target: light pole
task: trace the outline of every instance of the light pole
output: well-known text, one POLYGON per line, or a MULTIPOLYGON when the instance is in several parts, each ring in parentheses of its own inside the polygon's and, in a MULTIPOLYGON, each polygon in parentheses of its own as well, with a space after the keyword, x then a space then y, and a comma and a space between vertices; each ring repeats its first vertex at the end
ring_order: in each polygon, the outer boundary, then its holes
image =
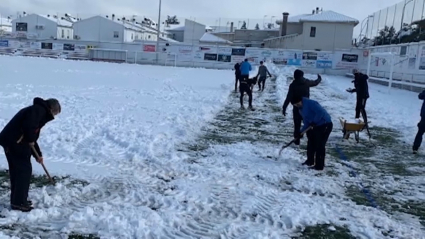
POLYGON ((159 49, 160 33, 160 27, 161 15, 160 17, 161 13, 161 8, 162 4, 161 0, 159 0, 159 10, 158 14, 157 31, 157 36, 156 49, 157 55, 156 53, 157 62, 158 64, 158 55, 159 49))
POLYGON ((271 16, 271 21, 270 21, 272 25, 273 26, 274 26, 273 19, 274 18, 277 16, 271 16))
POLYGON ((413 1, 414 0, 406 0, 404 5, 403 7, 401 20, 400 33, 403 27, 404 16, 405 12, 405 8, 407 4, 413 1))
POLYGON ((264 15, 263 20, 263 28, 265 28, 265 19, 267 16, 268 15, 264 15))

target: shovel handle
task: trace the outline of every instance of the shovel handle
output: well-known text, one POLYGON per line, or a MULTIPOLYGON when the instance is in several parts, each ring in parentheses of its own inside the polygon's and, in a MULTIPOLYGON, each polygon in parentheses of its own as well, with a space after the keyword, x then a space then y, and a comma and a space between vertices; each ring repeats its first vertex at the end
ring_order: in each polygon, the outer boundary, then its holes
MULTIPOLYGON (((45 173, 51 182, 54 183, 54 182, 47 170, 44 164, 45 163, 41 163, 41 165, 43 168, 45 172, 45 173)), ((33 145, 30 145, 31 148, 34 153, 34 155, 35 155, 37 159, 41 158, 33 145)))

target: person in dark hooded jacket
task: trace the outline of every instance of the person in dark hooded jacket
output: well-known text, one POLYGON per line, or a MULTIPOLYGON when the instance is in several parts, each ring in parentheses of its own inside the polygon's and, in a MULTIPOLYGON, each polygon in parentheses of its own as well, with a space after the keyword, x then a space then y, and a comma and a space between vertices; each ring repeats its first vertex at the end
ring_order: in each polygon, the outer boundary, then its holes
POLYGON ((37 142, 39 137, 41 128, 48 122, 54 119, 55 116, 61 112, 61 107, 57 99, 50 99, 46 100, 36 97, 33 101, 33 105, 21 109, 6 125, 0 133, 0 144, 4 149, 9 166, 10 184, 11 191, 10 200, 12 210, 18 210, 26 212, 33 210, 31 201, 28 200, 28 192, 32 173, 31 156, 33 156, 39 163, 43 163, 42 153, 37 142), (35 149, 40 157, 36 159, 36 155, 31 149, 32 145, 35 149))
POLYGON ((238 81, 240 81, 241 76, 240 63, 236 63, 234 66, 235 74, 235 92, 237 92, 238 81))
MULTIPOLYGON (((293 97, 303 97, 310 98, 310 87, 316 86, 320 83, 322 79, 318 73, 318 79, 314 80, 309 80, 304 78, 304 72, 298 69, 294 71, 294 80, 290 85, 288 91, 285 101, 282 107, 282 112, 285 117, 286 115, 286 110, 293 97)), ((294 139, 298 139, 294 142, 295 145, 299 145, 301 136, 300 133, 302 118, 297 108, 293 106, 294 135, 293 133, 294 139)))
POLYGON ((365 110, 366 102, 369 97, 368 83, 367 81, 369 77, 365 74, 359 72, 359 71, 355 69, 353 70, 354 80, 351 82, 354 83, 355 88, 353 89, 348 89, 347 92, 352 93, 356 92, 357 99, 355 113, 355 117, 357 120, 360 116, 360 112, 362 114, 363 118, 365 124, 368 125, 367 115, 365 110))
POLYGON ((423 135, 425 132, 425 90, 424 89, 418 96, 419 99, 423 101, 423 102, 420 115, 421 117, 421 119, 417 126, 418 126, 418 131, 415 138, 413 146, 413 153, 416 154, 422 142, 423 135))

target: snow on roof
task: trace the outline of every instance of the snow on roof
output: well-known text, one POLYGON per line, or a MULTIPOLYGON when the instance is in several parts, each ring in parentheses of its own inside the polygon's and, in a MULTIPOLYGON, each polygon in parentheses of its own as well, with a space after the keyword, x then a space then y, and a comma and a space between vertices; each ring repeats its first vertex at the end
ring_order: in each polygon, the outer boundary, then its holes
MULTIPOLYGON (((301 22, 324 22, 345 23, 351 23, 358 24, 359 22, 357 19, 349 17, 345 15, 332 11, 328 10, 330 11, 324 11, 317 14, 306 14, 298 15, 291 17, 288 18, 288 22, 292 23, 301 22)), ((279 24, 282 23, 282 19, 275 21, 279 24)))
POLYGON ((211 26, 210 28, 213 32, 218 33, 230 32, 230 30, 231 28, 227 26, 211 26))
POLYGON ((176 27, 172 29, 168 29, 165 31, 184 31, 185 30, 185 26, 178 26, 180 27, 176 27))
POLYGON ((54 15, 41 15, 35 14, 41 17, 43 17, 52 21, 56 22, 59 25, 57 26, 72 27, 72 23, 66 20, 60 19, 63 17, 59 16, 58 15, 55 19, 54 15))
POLYGON ((216 36, 210 33, 204 33, 202 37, 201 37, 199 41, 203 42, 218 43, 231 43, 231 42, 222 38, 216 36))
POLYGON ((177 43, 179 42, 175 40, 167 37, 164 37, 160 36, 160 39, 170 42, 177 43))
POLYGON ((12 23, 10 19, 6 18, 0 16, 0 26, 12 26, 12 23))

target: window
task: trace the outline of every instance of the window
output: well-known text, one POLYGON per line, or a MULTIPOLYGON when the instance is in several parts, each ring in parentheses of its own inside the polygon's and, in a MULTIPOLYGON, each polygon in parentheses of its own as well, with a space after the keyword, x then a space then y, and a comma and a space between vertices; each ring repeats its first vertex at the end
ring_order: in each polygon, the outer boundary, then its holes
POLYGON ((400 50, 400 56, 406 56, 407 50, 407 46, 402 46, 400 50))
POLYGON ((311 27, 310 32, 310 37, 315 37, 316 35, 316 27, 311 27))
POLYGON ((63 28, 61 31, 61 37, 64 38, 65 38, 65 32, 63 28))
POLYGON ((113 34, 114 39, 115 38, 119 38, 119 32, 118 31, 114 31, 113 34))
POLYGON ((148 35, 148 39, 152 38, 151 37, 151 35, 148 35))
POLYGON ((16 25, 16 31, 20 31, 27 32, 28 28, 28 24, 24 22, 17 22, 16 25))
POLYGON ((131 40, 133 40, 133 32, 131 35, 131 40))

